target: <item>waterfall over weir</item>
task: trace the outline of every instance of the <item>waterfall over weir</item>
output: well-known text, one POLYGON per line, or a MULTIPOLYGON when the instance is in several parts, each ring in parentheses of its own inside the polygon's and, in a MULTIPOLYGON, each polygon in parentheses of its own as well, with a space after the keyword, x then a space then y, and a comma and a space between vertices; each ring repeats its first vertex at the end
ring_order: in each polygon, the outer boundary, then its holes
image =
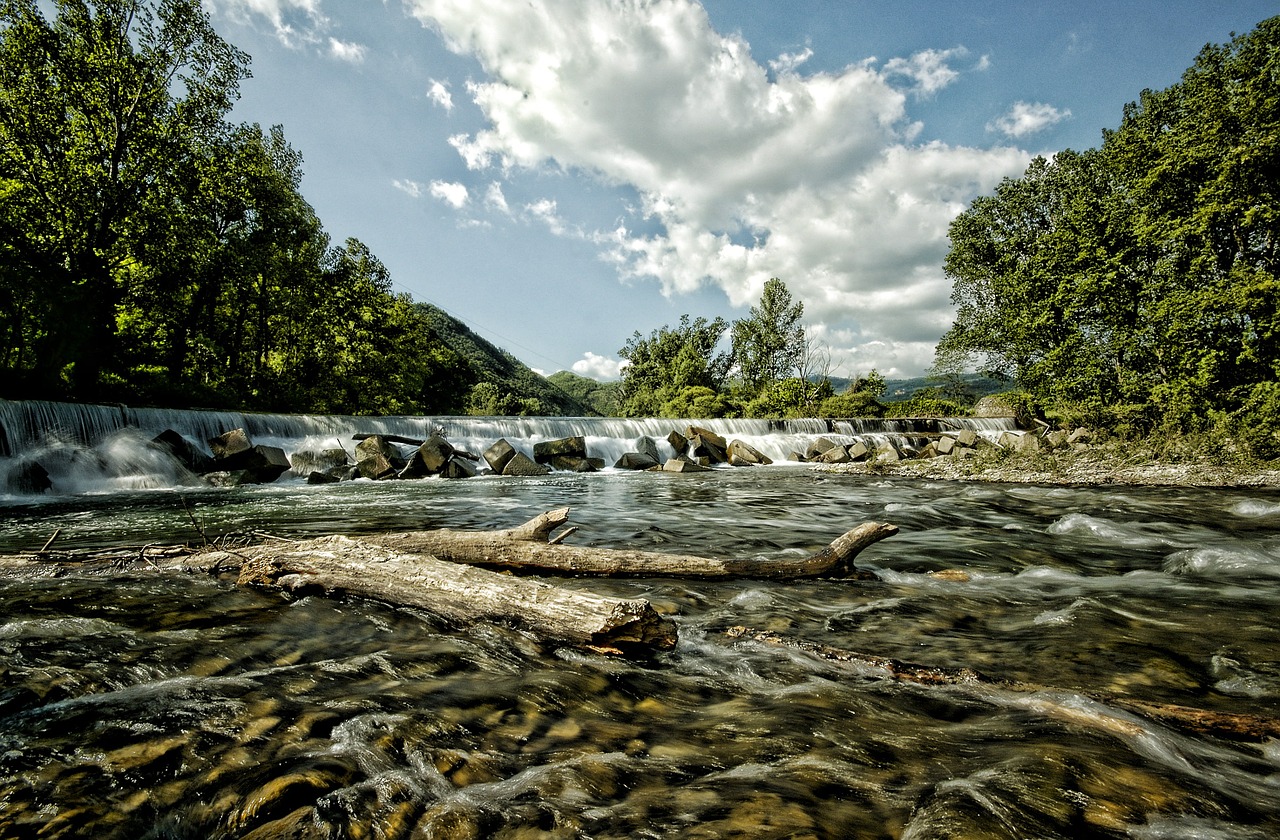
POLYGON ((706 420, 545 417, 392 416, 296 415, 204 410, 137 408, 121 405, 92 405, 34 401, 0 401, 0 481, 7 483, 19 465, 36 459, 54 478, 54 492, 95 492, 175 486, 188 480, 147 443, 158 434, 170 429, 205 448, 209 439, 232 429, 243 428, 254 442, 280 447, 292 457, 296 452, 340 447, 352 451, 354 436, 375 434, 424 439, 439 429, 454 446, 479 455, 500 438, 529 453, 537 442, 575 436, 585 437, 589 454, 611 465, 643 436, 653 438, 663 449, 668 434, 697 424, 730 439, 740 439, 777 461, 788 461, 792 452, 803 452, 816 438, 826 436, 839 443, 906 444, 917 438, 950 430, 971 429, 991 437, 1014 427, 1012 419, 935 418, 913 419, 710 419, 706 420))

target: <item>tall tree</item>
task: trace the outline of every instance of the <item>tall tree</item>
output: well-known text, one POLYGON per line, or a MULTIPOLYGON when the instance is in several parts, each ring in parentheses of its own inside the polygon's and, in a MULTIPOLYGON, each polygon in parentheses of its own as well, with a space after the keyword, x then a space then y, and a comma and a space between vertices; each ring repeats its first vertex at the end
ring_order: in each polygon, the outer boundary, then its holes
POLYGON ((770 278, 764 285, 759 305, 751 308, 750 317, 734 322, 731 333, 733 359, 747 394, 753 395, 798 371, 806 350, 804 330, 799 321, 803 315, 803 302, 794 301, 785 283, 777 278, 770 278))
POLYGON ((644 337, 637 330, 618 353, 626 362, 620 391, 624 416, 659 416, 662 406, 687 388, 708 388, 715 391, 722 385, 732 360, 728 353, 717 352, 716 348, 729 325, 720 317, 710 320, 700 317, 691 321, 688 315, 683 315, 677 328, 665 326, 644 337))
POLYGON ((29 366, 35 391, 88 398, 99 394, 104 370, 116 359, 117 311, 134 256, 124 243, 167 207, 163 196, 174 179, 186 178, 198 145, 216 140, 226 130, 223 118, 238 96, 238 83, 248 75, 248 57, 218 37, 198 0, 57 0, 55 20, 46 20, 36 0, 6 0, 0 7, 0 229, 5 235, 0 280, 14 300, 29 304, 21 313, 6 312, 4 361, 29 366))

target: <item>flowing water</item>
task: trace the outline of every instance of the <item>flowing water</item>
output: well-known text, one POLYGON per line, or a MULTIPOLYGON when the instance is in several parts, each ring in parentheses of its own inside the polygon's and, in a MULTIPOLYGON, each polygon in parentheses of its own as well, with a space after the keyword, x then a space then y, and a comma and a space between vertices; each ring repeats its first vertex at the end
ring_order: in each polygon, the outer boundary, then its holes
MULTIPOLYGON (((123 576, 0 579, 0 837, 741 838, 1268 838, 1280 836, 1280 745, 1212 737, 1126 709, 1124 699, 1280 718, 1280 494, 1266 491, 965 484, 822 474, 797 464, 686 475, 620 472, 308 486, 298 478, 258 487, 204 489, 157 463, 123 422, 45 442, 54 492, 0 497, 0 552, 37 549, 56 531, 63 549, 187 541, 253 529, 291 537, 429 527, 508 528, 552 507, 572 506, 578 544, 748 557, 809 554, 863 520, 893 521, 902 532, 858 556, 880 580, 802 582, 554 579, 556 584, 618 597, 645 597, 679 625, 675 651, 632 661, 547 645, 510 626, 449 627, 430 615, 359 600, 284 597, 210 578, 136 568, 123 576), (921 685, 890 680, 883 671, 726 634, 740 625, 823 645, 930 665, 967 667, 1025 685, 921 685)), ((827 429, 757 429, 777 451, 827 429)), ((12 424, 6 430, 11 462, 34 446, 12 424)), ((562 431, 532 423, 531 436, 562 431)))

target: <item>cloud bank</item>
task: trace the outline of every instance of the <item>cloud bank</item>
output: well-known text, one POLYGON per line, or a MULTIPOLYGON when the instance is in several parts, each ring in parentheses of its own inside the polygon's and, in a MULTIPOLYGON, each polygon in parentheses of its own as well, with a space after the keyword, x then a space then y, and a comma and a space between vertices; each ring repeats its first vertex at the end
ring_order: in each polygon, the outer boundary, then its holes
MULTIPOLYGON (((938 95, 962 76, 953 64, 967 54, 962 47, 851 65, 836 73, 800 74, 808 50, 760 64, 742 37, 715 32, 703 8, 690 0, 622 0, 585 4, 563 0, 406 0, 413 15, 440 33, 450 49, 476 57, 488 77, 467 87, 487 121, 483 130, 449 139, 469 168, 480 172, 558 169, 634 188, 643 200, 635 215, 592 236, 623 278, 654 278, 668 296, 715 284, 736 307, 757 303, 765 280, 778 275, 804 303, 810 334, 823 337, 843 371, 918 371, 930 363, 934 343, 951 322, 950 286, 941 272, 948 222, 976 196, 1024 169, 1029 155, 1016 148, 977 149, 914 141, 920 127, 908 118, 909 100, 938 95)), ((566 231, 551 203, 527 208, 558 232, 566 231)))

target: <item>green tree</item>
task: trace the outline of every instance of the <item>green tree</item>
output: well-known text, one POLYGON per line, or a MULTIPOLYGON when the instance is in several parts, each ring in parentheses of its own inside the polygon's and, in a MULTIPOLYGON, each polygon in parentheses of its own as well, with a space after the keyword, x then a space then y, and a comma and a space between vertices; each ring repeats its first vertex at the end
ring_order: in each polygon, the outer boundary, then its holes
POLYGON ((173 182, 187 177, 197 148, 222 136, 225 116, 238 95, 238 83, 248 75, 248 58, 217 36, 198 0, 57 0, 54 21, 46 20, 36 0, 7 0, 0 7, 0 228, 5 232, 0 281, 14 304, 5 314, 3 360, 24 384, 41 394, 91 397, 99 394, 105 372, 117 359, 117 312, 126 282, 138 277, 129 241, 169 209, 164 194, 177 194, 173 182))
POLYGON ((724 318, 709 320, 700 317, 691 321, 689 315, 683 315, 677 328, 665 326, 644 337, 637 330, 618 354, 628 363, 623 372, 620 394, 623 416, 662 416, 662 406, 688 387, 703 387, 716 392, 720 389, 731 363, 730 354, 717 352, 716 348, 728 326, 724 318))
POLYGON ((759 305, 751 308, 750 317, 734 322, 731 334, 733 359, 746 394, 753 395, 796 372, 806 351, 804 331, 799 319, 803 316, 803 302, 794 301, 784 282, 776 277, 765 282, 759 305))

